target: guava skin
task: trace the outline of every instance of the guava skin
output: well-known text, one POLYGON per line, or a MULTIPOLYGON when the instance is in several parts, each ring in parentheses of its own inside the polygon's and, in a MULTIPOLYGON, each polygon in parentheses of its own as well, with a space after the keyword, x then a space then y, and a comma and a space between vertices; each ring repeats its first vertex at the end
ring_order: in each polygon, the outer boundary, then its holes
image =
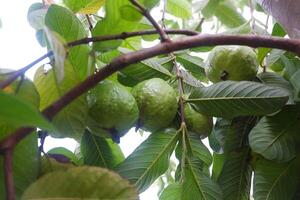
POLYGON ((125 87, 118 83, 115 83, 109 80, 105 80, 97 85, 92 91, 89 95, 88 99, 89 105, 89 114, 92 119, 96 122, 105 130, 110 132, 114 137, 114 134, 120 137, 124 135, 136 122, 138 118, 139 113, 137 104, 135 99, 129 91, 125 87))
POLYGON ((184 113, 186 124, 188 131, 194 132, 195 133, 199 135, 202 139, 210 135, 211 132, 213 127, 213 121, 212 117, 207 116, 200 113, 194 110, 192 106, 190 104, 186 104, 184 107, 184 113))
POLYGON ((258 64, 256 53, 249 47, 241 46, 218 46, 213 49, 210 53, 207 60, 206 65, 206 74, 211 82, 215 83, 226 80, 242 81, 243 80, 253 80, 255 77, 257 72, 258 64))
MULTIPOLYGON (((22 80, 18 79, 16 80, 9 85, 3 89, 3 91, 10 94, 14 94, 20 98, 21 99, 30 104, 31 104, 36 107, 39 108, 40 102, 40 97, 38 92, 33 82, 27 78, 25 76, 21 83, 20 81, 22 80), (18 88, 18 92, 17 90, 18 88)), ((0 82, 5 80, 10 76, 6 73, 12 73, 15 71, 8 69, 0 69, 0 82)))
POLYGON ((176 115, 178 106, 177 101, 176 94, 173 88, 166 82, 162 79, 158 78, 151 78, 153 79, 146 80, 136 85, 132 90, 133 95, 136 99, 139 109, 140 113, 139 120, 139 126, 148 131, 153 132, 167 127, 172 121, 176 115))

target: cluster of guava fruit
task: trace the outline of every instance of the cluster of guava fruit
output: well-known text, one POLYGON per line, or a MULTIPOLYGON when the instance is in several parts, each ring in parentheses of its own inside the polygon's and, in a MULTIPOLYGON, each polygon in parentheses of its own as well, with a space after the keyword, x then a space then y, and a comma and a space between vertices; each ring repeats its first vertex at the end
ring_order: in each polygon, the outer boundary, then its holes
MULTIPOLYGON (((89 106, 89 115, 92 120, 100 126, 102 130, 101 132, 111 137, 114 141, 119 142, 120 137, 127 133, 131 127, 141 128, 146 131, 154 133, 164 129, 170 127, 178 112, 178 99, 177 94, 173 88, 164 80, 159 78, 153 78, 141 82, 136 85, 130 90, 118 83, 108 80, 103 81, 96 86, 90 93, 88 96, 89 106)), ((185 104, 186 123, 188 130, 199 134, 203 137, 207 136, 211 132, 212 126, 212 118, 199 113, 193 108, 189 104, 185 104)))
MULTIPOLYGON (((130 90, 119 83, 107 80, 100 83, 89 93, 90 116, 95 123, 103 130, 99 131, 113 138, 116 142, 133 127, 141 128, 152 133, 169 127, 174 125, 174 118, 179 114, 178 109, 178 97, 175 91, 165 80, 158 78, 154 78, 140 82, 130 90)), ((207 62, 206 74, 210 81, 214 83, 227 80, 233 80, 237 81, 248 80, 253 80, 256 76, 258 64, 256 54, 252 48, 241 46, 218 46, 211 51, 208 57, 207 62)), ((187 131, 197 133, 202 138, 207 137, 211 132, 213 125, 212 117, 204 115, 206 113, 200 113, 194 108, 192 104, 184 103, 184 115, 187 131)))

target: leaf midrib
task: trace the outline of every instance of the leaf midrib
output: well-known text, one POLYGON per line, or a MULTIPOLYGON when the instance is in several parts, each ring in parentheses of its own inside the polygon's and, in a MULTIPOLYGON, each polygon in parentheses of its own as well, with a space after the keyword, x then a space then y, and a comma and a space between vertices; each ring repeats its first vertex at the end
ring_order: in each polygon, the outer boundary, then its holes
POLYGON ((165 152, 167 150, 177 137, 180 132, 176 132, 176 135, 175 133, 173 137, 170 141, 169 144, 166 145, 161 152, 151 164, 149 167, 147 167, 145 171, 135 183, 135 185, 138 185, 140 182, 149 171, 157 162, 165 152))

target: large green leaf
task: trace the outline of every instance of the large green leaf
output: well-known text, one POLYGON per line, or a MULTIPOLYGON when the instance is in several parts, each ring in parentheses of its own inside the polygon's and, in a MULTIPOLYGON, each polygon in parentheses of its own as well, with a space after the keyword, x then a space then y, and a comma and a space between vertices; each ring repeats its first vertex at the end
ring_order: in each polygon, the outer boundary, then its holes
MULTIPOLYGON (((36 132, 34 132, 22 140, 17 145, 14 150, 13 157, 13 170, 15 190, 16 195, 17 199, 19 199, 28 186, 35 181, 38 175, 39 167, 39 159, 38 144, 38 140, 36 132)), ((0 160, 0 171, 1 169, 0 178, 0 199, 6 199, 4 176, 4 169, 3 158, 1 155, 0 160)), ((6 130, 4 126, 0 126, 0 135, 7 134, 6 132, 13 129, 6 130)))
POLYGON ((183 196, 178 199, 203 200, 219 200, 223 199, 222 196, 222 192, 218 184, 216 183, 202 171, 199 167, 200 164, 198 159, 187 157, 184 169, 184 174, 182 194, 183 196))
POLYGON ((192 15, 192 7, 189 1, 187 0, 167 0, 166 3, 167 3, 166 7, 167 11, 168 12, 173 15, 180 18, 185 19, 189 19, 192 15))
MULTIPOLYGON (((65 64, 65 77, 63 81, 59 84, 56 83, 54 75, 53 70, 49 70, 46 74, 43 66, 37 70, 34 78, 34 82, 39 92, 41 98, 40 109, 44 109, 45 108, 58 99, 65 93, 77 84, 79 83, 79 79, 75 73, 71 65, 67 61, 65 64)), ((67 106, 54 117, 53 122, 59 132, 51 132, 51 135, 55 137, 70 137, 80 139, 84 131, 85 127, 85 123, 88 111, 86 99, 84 95, 75 100, 67 106)))
POLYGON ((190 132, 187 135, 187 142, 189 145, 189 147, 193 156, 194 157, 198 159, 199 159, 204 162, 207 167, 209 167, 212 163, 212 156, 207 148, 202 142, 198 134, 197 134, 190 132))
POLYGON ((64 4, 70 9, 74 12, 77 12, 83 14, 93 14, 95 13, 104 5, 105 1, 106 0, 63 0, 64 4))
POLYGON ((105 138, 94 135, 87 131, 86 131, 82 138, 80 147, 81 149, 81 153, 83 157, 84 161, 84 164, 98 166, 112 169, 113 168, 124 160, 124 156, 119 146, 110 139, 105 139, 105 138))
MULTIPOLYGON (((0 91, 0 119, 1 123, 3 123, 17 127, 22 126, 28 126, 39 127, 43 129, 51 130, 55 130, 53 126, 44 118, 36 107, 29 103, 14 95, 5 93, 6 92, 0 91)), ((0 138, 2 138, 1 134, 0 138)))
POLYGON ((254 184, 253 182, 254 188, 253 195, 255 200, 275 200, 292 199, 295 194, 299 180, 299 158, 296 159, 288 163, 280 164, 269 161, 260 157, 256 164, 254 172, 254 184))
POLYGON ((161 200, 182 200, 184 194, 183 193, 183 189, 182 184, 175 182, 177 183, 173 183, 169 185, 164 189, 159 198, 161 200))
POLYGON ((250 197, 251 180, 252 172, 252 168, 250 164, 250 149, 246 147, 238 152, 232 152, 225 155, 225 159, 222 170, 218 178, 218 182, 223 192, 224 200, 248 200, 250 197))
POLYGON ((281 162, 285 162, 290 160, 294 158, 296 154, 296 148, 295 137, 298 133, 300 128, 299 118, 300 114, 299 108, 295 106, 291 105, 284 107, 282 111, 273 116, 269 116, 263 117, 260 121, 252 130, 249 135, 249 141, 252 151, 256 152, 262 155, 267 159, 276 161, 281 162))
POLYGON ((30 199, 119 199, 134 200, 139 199, 135 188, 129 184, 126 180, 122 179, 119 175, 113 172, 106 169, 95 167, 89 167, 85 166, 83 167, 77 167, 71 168, 66 171, 58 171, 49 173, 42 177, 34 183, 27 189, 22 197, 23 200, 30 199))
POLYGON ((289 95, 289 99, 288 104, 292 104, 294 103, 293 96, 294 96, 293 91, 292 85, 281 76, 276 73, 266 72, 265 72, 257 75, 258 78, 265 84, 269 86, 279 87, 280 88, 286 91, 289 95))
MULTIPOLYGON (((45 18, 45 23, 48 28, 53 31, 59 34, 66 42, 70 42, 87 36, 87 34, 84 27, 78 18, 71 12, 67 9, 58 5, 52 4, 49 8, 45 18)), ((86 45, 82 45, 71 48, 68 53, 68 58, 73 66, 76 72, 82 80, 91 73, 88 70, 88 59, 90 48, 86 45)))
POLYGON ((140 192, 145 190, 161 175, 168 169, 171 154, 175 146, 179 136, 179 133, 172 129, 170 130, 152 133, 149 138, 138 147, 130 156, 126 158, 124 162, 117 166, 116 171, 124 177, 128 179, 131 183, 135 184, 140 192))
MULTIPOLYGON (((118 78, 121 83, 128 86, 133 86, 140 82, 151 78, 158 77, 166 80, 167 79, 173 76, 170 72, 171 68, 172 70, 172 65, 170 65, 171 59, 172 58, 166 57, 162 58, 151 58, 140 62, 136 64, 129 65, 128 67, 124 69, 118 74, 118 78)), ((119 49, 122 53, 126 53, 131 52, 127 49, 123 48, 119 48, 119 49)))
POLYGON ((264 115, 273 113, 277 111, 284 106, 288 99, 288 93, 280 88, 267 86, 262 84, 253 82, 245 81, 235 82, 237 81, 224 81, 212 85, 208 87, 204 87, 193 91, 189 98, 189 102, 195 105, 199 112, 212 116, 218 117, 231 118, 239 116, 256 115, 264 115))
POLYGON ((237 27, 242 25, 247 22, 246 21, 243 17, 232 4, 233 2, 228 1, 224 1, 220 3, 217 5, 214 15, 226 26, 230 28, 232 28, 237 27))
POLYGON ((207 82, 207 79, 205 73, 205 65, 202 59, 199 57, 189 55, 189 54, 184 53, 182 54, 176 55, 176 60, 181 64, 182 64, 184 68, 188 70, 194 77, 205 82, 207 82))

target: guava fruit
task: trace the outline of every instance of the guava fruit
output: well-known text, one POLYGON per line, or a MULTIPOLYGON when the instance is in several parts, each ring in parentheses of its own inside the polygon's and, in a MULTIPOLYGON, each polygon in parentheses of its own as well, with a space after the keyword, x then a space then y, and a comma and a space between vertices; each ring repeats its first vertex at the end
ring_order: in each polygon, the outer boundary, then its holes
POLYGON ((132 89, 132 93, 136 100, 139 108, 140 113, 139 118, 139 126, 148 131, 152 132, 160 129, 165 128, 171 123, 175 116, 177 111, 178 106, 177 101, 176 94, 174 90, 168 83, 163 80, 159 78, 151 78, 153 79, 146 80, 138 84, 132 89))
POLYGON ((50 157, 47 157, 43 156, 42 158, 41 156, 40 172, 40 176, 42 176, 48 173, 55 171, 65 171, 73 167, 76 167, 71 163, 63 163, 59 162, 55 159, 50 157))
POLYGON ((184 113, 186 124, 188 130, 197 134, 200 135, 201 138, 203 138, 207 137, 211 133, 213 126, 213 122, 212 117, 207 116, 196 111, 194 109, 190 104, 185 104, 184 109, 184 113))
POLYGON ((128 130, 134 125, 138 118, 138 112, 139 114, 137 103, 135 99, 129 91, 125 87, 118 83, 109 80, 105 80, 97 85, 90 93, 88 96, 89 110, 89 114, 92 119, 105 131, 109 132, 114 140, 118 143, 119 137, 120 137, 127 133, 128 130))
POLYGON ((218 46, 213 49, 210 53, 206 62, 206 72, 208 79, 214 83, 226 80, 233 80, 238 81, 247 80, 251 80, 255 78, 257 71, 258 63, 256 54, 250 47, 240 46, 218 46))
MULTIPOLYGON (((33 105, 39 108, 40 98, 39 94, 35 86, 32 81, 25 77, 21 80, 20 78, 16 80, 9 85, 3 89, 3 91, 12 94, 14 94, 24 101, 33 105)), ((6 80, 14 71, 7 69, 0 69, 0 82, 6 80)))

